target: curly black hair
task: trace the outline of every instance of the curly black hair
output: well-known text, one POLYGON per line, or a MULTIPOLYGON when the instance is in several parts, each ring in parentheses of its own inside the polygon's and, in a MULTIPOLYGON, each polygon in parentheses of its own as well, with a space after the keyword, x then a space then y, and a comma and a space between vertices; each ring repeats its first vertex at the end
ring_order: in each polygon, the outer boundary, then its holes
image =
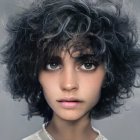
POLYGON ((123 9, 120 3, 109 0, 97 0, 99 1, 91 0, 39 0, 32 3, 30 7, 21 13, 9 19, 7 26, 7 30, 9 34, 9 39, 4 47, 3 58, 4 56, 3 62, 7 64, 8 74, 8 78, 7 82, 10 87, 13 98, 24 99, 27 101, 29 107, 28 116, 29 118, 36 114, 43 117, 45 122, 52 119, 53 111, 48 105, 42 93, 42 88, 38 80, 38 76, 44 62, 49 60, 53 55, 61 52, 64 47, 68 47, 70 45, 66 45, 70 40, 74 40, 72 46, 81 53, 83 53, 85 49, 90 48, 90 50, 94 52, 94 57, 99 58, 104 62, 106 69, 105 83, 101 90, 101 96, 99 101, 95 107, 90 111, 90 116, 97 119, 108 116, 116 112, 116 109, 122 105, 122 99, 128 98, 133 94, 131 89, 134 85, 136 76, 136 69, 140 67, 139 61, 140 59, 140 51, 138 43, 138 34, 135 19, 129 16, 123 9))

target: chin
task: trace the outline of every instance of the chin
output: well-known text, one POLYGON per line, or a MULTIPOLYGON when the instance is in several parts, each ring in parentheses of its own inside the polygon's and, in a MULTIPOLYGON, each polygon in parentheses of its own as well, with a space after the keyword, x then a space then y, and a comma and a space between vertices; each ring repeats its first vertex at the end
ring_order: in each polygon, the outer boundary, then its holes
POLYGON ((83 114, 81 114, 69 112, 70 113, 62 113, 64 114, 59 116, 62 120, 69 121, 77 121, 83 118, 87 118, 89 115, 89 113, 83 114))

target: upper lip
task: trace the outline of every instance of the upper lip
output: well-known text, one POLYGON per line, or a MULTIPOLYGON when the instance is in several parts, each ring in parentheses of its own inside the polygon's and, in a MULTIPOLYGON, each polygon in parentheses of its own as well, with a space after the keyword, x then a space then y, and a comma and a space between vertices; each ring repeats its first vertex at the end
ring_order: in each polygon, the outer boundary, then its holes
POLYGON ((56 101, 61 102, 81 102, 83 101, 76 98, 63 98, 56 101))

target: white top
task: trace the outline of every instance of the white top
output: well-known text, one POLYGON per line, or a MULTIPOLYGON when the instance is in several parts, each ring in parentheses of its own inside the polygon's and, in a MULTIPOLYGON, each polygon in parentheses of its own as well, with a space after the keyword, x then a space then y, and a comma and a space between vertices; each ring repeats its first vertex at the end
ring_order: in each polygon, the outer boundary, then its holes
MULTIPOLYGON (((42 127, 42 129, 31 135, 21 140, 54 140, 51 135, 47 132, 45 128, 45 124, 43 124, 42 127)), ((98 137, 94 140, 107 140, 100 132, 100 131, 94 128, 93 129, 98 133, 98 137)))

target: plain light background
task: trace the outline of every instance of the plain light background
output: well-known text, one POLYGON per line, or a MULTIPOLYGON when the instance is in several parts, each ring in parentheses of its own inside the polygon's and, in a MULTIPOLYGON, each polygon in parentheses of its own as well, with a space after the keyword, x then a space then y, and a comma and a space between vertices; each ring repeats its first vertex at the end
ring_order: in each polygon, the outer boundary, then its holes
MULTIPOLYGON (((27 104, 23 101, 18 102, 12 99, 10 94, 6 89, 5 83, 6 71, 5 65, 0 65, 0 140, 20 140, 25 137, 35 132, 41 128, 43 121, 43 119, 39 117, 34 117, 29 121, 27 120, 27 116, 22 115, 27 112, 27 104)), ((126 104, 121 109, 121 110, 120 114, 111 116, 111 117, 100 120, 93 121, 93 125, 94 124, 96 128, 100 129, 103 134, 109 139, 107 140, 139 140, 140 138, 140 89, 134 89, 135 94, 134 95, 131 99, 127 100, 126 104)), ((23 7, 27 7, 28 5, 32 0, 0 0, 0 46, 5 42, 6 38, 6 34, 5 30, 4 30, 7 19, 8 16, 12 15, 19 10, 20 10, 21 5, 23 7)), ((134 0, 130 2, 134 3, 133 4, 132 9, 129 9, 134 11, 139 20, 140 20, 140 0, 134 0)))

